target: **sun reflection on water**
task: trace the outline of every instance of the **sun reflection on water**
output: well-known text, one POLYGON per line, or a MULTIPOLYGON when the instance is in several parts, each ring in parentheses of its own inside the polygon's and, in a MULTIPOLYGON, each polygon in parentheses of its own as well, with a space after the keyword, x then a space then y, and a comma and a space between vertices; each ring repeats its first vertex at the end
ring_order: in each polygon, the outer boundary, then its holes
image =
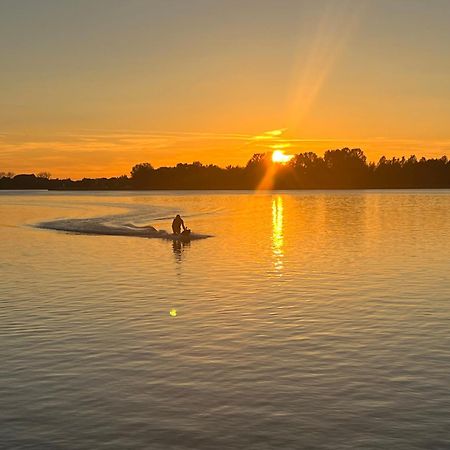
POLYGON ((272 199, 272 249, 274 261, 274 266, 275 270, 280 277, 282 275, 283 263, 283 258, 284 254, 283 249, 284 238, 283 231, 283 199, 280 195, 272 199))

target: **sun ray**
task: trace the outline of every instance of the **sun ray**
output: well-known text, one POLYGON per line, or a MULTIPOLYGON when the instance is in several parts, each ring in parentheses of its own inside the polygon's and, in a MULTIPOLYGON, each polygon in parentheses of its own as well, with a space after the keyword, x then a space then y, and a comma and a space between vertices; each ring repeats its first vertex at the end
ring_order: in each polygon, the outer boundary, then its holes
POLYGON ((347 0, 338 0, 329 4, 317 26, 315 36, 312 40, 312 44, 306 59, 298 62, 296 72, 293 91, 290 97, 288 127, 298 129, 303 119, 311 109, 325 82, 335 66, 347 43, 355 29, 366 3, 362 1, 357 3, 347 0))

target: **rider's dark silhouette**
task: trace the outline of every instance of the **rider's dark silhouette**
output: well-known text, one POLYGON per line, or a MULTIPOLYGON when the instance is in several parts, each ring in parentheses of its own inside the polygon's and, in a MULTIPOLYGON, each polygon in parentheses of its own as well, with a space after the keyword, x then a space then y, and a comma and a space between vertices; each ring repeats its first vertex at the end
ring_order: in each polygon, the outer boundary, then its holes
POLYGON ((177 215, 174 219, 172 223, 172 229, 174 234, 180 234, 181 232, 181 228, 183 228, 183 230, 187 230, 186 229, 183 219, 179 216, 181 215, 177 215))

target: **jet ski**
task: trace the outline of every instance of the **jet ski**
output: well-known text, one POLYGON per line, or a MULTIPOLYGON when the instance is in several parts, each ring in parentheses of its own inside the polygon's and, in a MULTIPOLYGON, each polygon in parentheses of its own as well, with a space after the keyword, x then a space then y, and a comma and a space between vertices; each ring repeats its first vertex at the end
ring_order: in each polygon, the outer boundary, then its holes
POLYGON ((190 241, 191 237, 191 231, 190 229, 186 229, 178 235, 174 235, 175 239, 185 242, 186 242, 190 241))

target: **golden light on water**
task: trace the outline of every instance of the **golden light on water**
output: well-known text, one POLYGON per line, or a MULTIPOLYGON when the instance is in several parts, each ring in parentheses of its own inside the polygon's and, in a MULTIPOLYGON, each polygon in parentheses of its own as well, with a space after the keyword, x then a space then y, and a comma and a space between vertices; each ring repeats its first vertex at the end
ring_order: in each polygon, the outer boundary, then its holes
POLYGON ((275 150, 272 154, 272 161, 275 163, 285 164, 290 161, 293 157, 293 155, 289 155, 285 154, 282 150, 275 150))
POLYGON ((281 275, 281 272, 283 268, 283 258, 284 254, 283 249, 284 240, 283 229, 283 198, 280 196, 278 196, 272 200, 272 254, 273 252, 275 270, 281 275))

